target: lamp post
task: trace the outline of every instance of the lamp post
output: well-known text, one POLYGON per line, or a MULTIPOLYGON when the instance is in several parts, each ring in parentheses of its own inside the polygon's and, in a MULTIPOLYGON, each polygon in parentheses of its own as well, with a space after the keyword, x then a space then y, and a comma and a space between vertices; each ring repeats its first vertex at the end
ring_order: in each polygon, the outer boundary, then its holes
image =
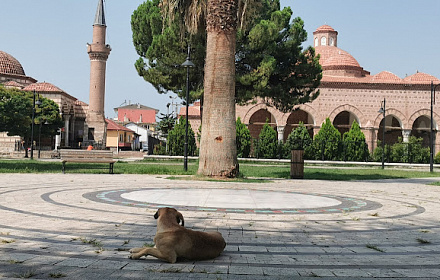
POLYGON ((383 114, 383 130, 382 147, 382 169, 384 169, 384 163, 385 157, 384 159, 385 149, 385 131, 386 109, 386 100, 384 97, 384 101, 383 99, 380 110, 378 112, 383 114))
POLYGON ((188 167, 188 116, 189 96, 189 68, 196 66, 191 62, 190 57, 190 53, 191 49, 189 45, 188 47, 188 52, 187 57, 185 61, 181 66, 186 68, 187 72, 186 83, 186 102, 185 100, 186 106, 186 120, 185 133, 184 154, 184 171, 187 171, 188 167))
POLYGON ((434 134, 433 129, 434 131, 433 111, 433 104, 435 104, 435 91, 436 87, 440 85, 440 84, 434 85, 433 81, 431 81, 431 91, 430 118, 430 172, 433 172, 434 154, 434 134))
POLYGON ((40 100, 38 99, 36 102, 36 92, 34 88, 33 95, 33 99, 32 116, 31 133, 31 157, 29 158, 33 159, 33 149, 34 135, 34 131, 35 113, 36 105, 38 105, 38 106, 42 104, 40 100))

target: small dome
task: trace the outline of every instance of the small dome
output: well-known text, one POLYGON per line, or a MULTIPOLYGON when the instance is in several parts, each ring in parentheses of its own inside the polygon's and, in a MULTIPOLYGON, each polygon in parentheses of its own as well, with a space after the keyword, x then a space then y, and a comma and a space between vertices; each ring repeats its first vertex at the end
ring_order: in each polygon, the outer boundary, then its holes
POLYGON ((386 71, 383 71, 377 74, 372 77, 372 82, 393 82, 397 83, 398 82, 402 82, 402 79, 396 75, 390 72, 386 71))
POLYGON ((0 51, 0 74, 4 74, 17 75, 25 76, 25 73, 22 66, 19 61, 12 56, 2 51, 0 51))
POLYGON ((432 75, 420 72, 416 72, 418 73, 406 77, 402 80, 406 82, 417 83, 425 84, 427 83, 431 83, 431 81, 435 83, 439 83, 440 81, 439 79, 432 75))
POLYGON ((37 92, 58 92, 60 93, 65 92, 51 83, 43 82, 41 83, 35 83, 25 87, 24 90, 27 91, 31 91, 35 90, 37 92))
POLYGON ((323 25, 319 27, 318 27, 314 33, 319 32, 336 32, 331 26, 327 25, 323 25))

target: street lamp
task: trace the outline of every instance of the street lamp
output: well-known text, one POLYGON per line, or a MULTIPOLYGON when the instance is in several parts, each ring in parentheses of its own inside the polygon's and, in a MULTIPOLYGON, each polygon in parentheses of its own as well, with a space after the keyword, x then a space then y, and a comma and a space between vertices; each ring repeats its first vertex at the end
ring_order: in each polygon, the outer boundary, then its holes
POLYGON ((32 116, 31 133, 31 159, 33 159, 33 149, 34 135, 34 131, 35 113, 36 105, 40 106, 42 104, 40 100, 38 99, 36 102, 36 92, 34 88, 33 95, 33 101, 32 116))
POLYGON ((385 143, 385 127, 386 109, 386 100, 384 97, 384 99, 381 103, 381 107, 379 111, 378 112, 383 114, 383 131, 382 148, 382 169, 384 169, 384 165, 385 143))
POLYGON ((184 171, 187 171, 188 167, 188 115, 189 95, 189 68, 193 68, 195 65, 191 62, 190 57, 190 53, 191 49, 189 45, 188 46, 188 52, 187 57, 185 61, 181 66, 181 67, 185 67, 187 71, 186 84, 186 102, 185 100, 186 106, 186 122, 185 133, 184 154, 184 171))
POLYGON ((433 172, 434 154, 434 135, 433 131, 434 127, 433 118, 433 104, 435 104, 435 91, 436 87, 440 85, 440 84, 435 85, 434 86, 433 81, 431 81, 431 104, 430 110, 431 108, 430 115, 430 172, 433 172))

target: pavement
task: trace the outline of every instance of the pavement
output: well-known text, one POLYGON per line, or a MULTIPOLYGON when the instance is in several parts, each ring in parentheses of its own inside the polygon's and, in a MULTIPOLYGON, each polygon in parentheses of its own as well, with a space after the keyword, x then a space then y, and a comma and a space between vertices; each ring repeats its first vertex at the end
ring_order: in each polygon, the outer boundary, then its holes
POLYGON ((250 183, 199 181, 169 179, 165 176, 89 174, 0 174, 0 279, 28 278, 33 279, 207 279, 316 279, 402 279, 406 278, 435 279, 440 278, 440 187, 427 184, 440 178, 344 182, 309 180, 278 180, 250 183), (135 260, 128 259, 128 249, 152 244, 156 229, 156 221, 153 216, 159 206, 175 207, 184 214, 186 227, 200 231, 217 230, 222 233, 227 243, 225 250, 217 259, 206 261, 181 261, 175 264, 169 264, 151 257, 135 260))

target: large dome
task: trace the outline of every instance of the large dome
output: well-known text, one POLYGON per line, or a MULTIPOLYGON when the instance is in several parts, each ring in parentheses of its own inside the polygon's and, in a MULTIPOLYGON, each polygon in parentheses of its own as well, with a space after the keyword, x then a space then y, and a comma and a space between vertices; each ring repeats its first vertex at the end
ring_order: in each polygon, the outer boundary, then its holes
POLYGON ((2 51, 0 51, 0 74, 5 74, 16 75, 25 76, 25 73, 23 68, 19 61, 12 56, 2 51))

